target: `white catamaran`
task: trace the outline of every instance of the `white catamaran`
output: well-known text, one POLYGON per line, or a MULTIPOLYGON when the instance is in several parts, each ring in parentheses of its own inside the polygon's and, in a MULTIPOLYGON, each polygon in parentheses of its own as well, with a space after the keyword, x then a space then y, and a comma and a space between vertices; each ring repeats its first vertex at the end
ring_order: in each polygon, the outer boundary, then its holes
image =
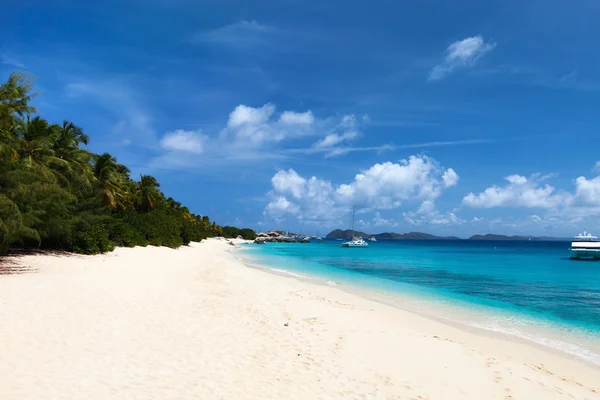
POLYGON ((353 209, 352 230, 352 238, 350 241, 342 243, 342 247, 368 247, 368 243, 361 237, 355 237, 354 234, 354 228, 355 212, 355 208, 353 209))

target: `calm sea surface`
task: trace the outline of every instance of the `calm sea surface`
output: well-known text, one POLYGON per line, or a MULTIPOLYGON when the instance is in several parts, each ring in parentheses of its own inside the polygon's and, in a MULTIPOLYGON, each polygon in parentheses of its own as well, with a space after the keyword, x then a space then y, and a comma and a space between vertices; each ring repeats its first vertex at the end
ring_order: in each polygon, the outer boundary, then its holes
POLYGON ((405 309, 437 318, 518 337, 574 355, 600 365, 600 262, 569 260, 569 242, 507 241, 382 241, 371 243, 368 248, 341 248, 340 241, 326 240, 321 243, 248 245, 248 251, 242 253, 245 259, 268 267, 279 273, 289 274, 299 278, 314 279, 350 291, 364 291, 363 295, 405 309))

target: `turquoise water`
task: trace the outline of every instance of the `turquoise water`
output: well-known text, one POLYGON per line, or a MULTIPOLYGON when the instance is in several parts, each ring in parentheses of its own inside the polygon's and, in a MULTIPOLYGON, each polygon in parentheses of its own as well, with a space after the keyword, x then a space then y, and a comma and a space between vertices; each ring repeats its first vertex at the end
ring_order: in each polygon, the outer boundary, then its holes
POLYGON ((321 243, 301 244, 285 244, 271 243, 260 246, 252 246, 253 251, 246 253, 255 261, 279 272, 290 274, 299 278, 317 278, 324 282, 348 290, 368 290, 371 298, 433 317, 522 338, 569 353, 600 365, 600 262, 570 260, 568 251, 570 242, 417 241, 379 241, 366 248, 341 248, 339 241, 327 240, 321 243))

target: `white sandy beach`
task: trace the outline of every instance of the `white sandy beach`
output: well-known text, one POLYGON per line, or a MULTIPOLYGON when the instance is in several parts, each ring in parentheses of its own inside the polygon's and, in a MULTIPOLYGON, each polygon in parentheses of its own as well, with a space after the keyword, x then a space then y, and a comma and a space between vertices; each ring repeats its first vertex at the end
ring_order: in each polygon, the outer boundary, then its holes
POLYGON ((249 268, 237 261, 231 246, 220 240, 210 240, 179 249, 153 248, 118 249, 110 254, 95 256, 24 256, 17 262, 37 272, 0 276, 0 400, 48 399, 311 399, 472 399, 476 400, 511 399, 600 399, 600 369, 527 344, 468 332, 329 287, 321 286, 249 268))

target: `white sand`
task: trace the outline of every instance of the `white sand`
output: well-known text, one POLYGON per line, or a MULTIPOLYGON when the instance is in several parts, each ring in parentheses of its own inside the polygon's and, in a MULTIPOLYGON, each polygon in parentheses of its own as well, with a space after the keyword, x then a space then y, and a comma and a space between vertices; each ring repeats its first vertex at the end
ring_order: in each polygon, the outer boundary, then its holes
POLYGON ((507 399, 600 399, 600 371, 586 364, 524 344, 470 333, 328 287, 315 285, 245 267, 237 261, 225 241, 212 240, 177 250, 158 248, 117 249, 114 253, 98 256, 27 256, 18 262, 39 269, 37 273, 0 276, 0 400, 51 399, 261 399, 469 399, 480 400, 507 399))

